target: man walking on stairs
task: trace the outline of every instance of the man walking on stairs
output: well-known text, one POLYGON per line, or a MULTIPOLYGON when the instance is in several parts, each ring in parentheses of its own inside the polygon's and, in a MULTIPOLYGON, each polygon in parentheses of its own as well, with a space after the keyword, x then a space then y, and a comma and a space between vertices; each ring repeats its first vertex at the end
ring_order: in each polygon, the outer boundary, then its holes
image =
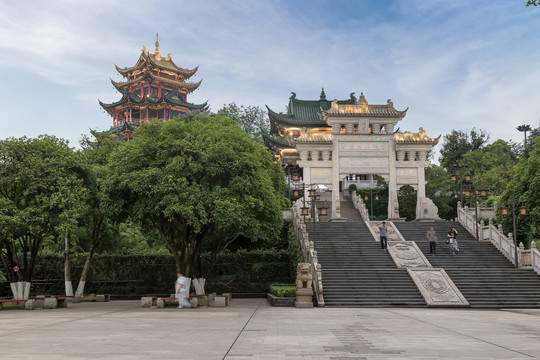
POLYGON ((381 225, 379 225, 380 237, 381 247, 386 253, 387 251, 387 230, 386 223, 383 221, 381 225))
POLYGON ((430 248, 430 254, 433 254, 433 256, 436 256, 436 247, 438 240, 434 230, 434 226, 430 227, 426 235, 427 239, 429 240, 430 248))

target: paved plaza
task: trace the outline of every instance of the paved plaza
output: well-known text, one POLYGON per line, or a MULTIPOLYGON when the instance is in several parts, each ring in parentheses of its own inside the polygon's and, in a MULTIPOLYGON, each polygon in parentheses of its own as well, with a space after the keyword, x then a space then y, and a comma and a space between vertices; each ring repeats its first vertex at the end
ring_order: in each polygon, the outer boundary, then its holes
POLYGON ((0 359, 12 359, 228 359, 232 360, 277 359, 295 360, 302 359, 540 359, 540 310, 479 310, 457 309, 381 308, 323 308, 303 309, 270 307, 265 299, 233 299, 230 306, 225 308, 204 307, 195 309, 157 308, 141 308, 139 301, 115 301, 104 303, 69 304, 68 308, 52 310, 0 310, 0 359))

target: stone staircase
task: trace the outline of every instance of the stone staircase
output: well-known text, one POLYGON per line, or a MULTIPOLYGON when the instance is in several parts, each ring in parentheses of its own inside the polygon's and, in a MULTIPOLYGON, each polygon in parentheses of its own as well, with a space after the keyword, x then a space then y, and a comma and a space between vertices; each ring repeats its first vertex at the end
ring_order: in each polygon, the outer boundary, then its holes
POLYGON ((394 223, 405 239, 409 241, 415 241, 433 267, 444 269, 473 308, 540 308, 540 276, 530 270, 522 269, 516 269, 494 246, 487 242, 478 242, 458 222, 444 222, 398 222, 394 223), (459 255, 453 256, 449 253, 448 246, 445 242, 447 234, 452 226, 456 227, 459 233, 457 237, 460 249, 459 255), (429 253, 429 244, 425 235, 430 226, 434 226, 439 241, 436 258, 429 253))
MULTIPOLYGON (((322 267, 324 298, 327 306, 354 307, 402 306, 415 307, 424 307, 426 304, 406 270, 397 268, 389 255, 380 248, 380 244, 374 240, 366 225, 362 222, 352 222, 329 222, 307 223, 307 229, 318 253, 318 260, 322 267)), ((345 202, 341 202, 342 206, 347 206, 345 202)))

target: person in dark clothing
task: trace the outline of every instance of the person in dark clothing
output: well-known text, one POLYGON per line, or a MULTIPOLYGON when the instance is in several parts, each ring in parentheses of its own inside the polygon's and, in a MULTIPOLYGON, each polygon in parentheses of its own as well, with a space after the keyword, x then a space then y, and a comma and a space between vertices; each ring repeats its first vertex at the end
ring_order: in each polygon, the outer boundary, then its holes
POLYGON ((433 256, 436 256, 436 246, 438 242, 438 240, 434 230, 434 227, 430 227, 430 228, 427 233, 426 236, 429 242, 430 246, 430 254, 433 254, 433 256))
POLYGON ((387 230, 386 223, 383 221, 381 225, 379 225, 380 236, 381 248, 385 251, 387 251, 387 230))

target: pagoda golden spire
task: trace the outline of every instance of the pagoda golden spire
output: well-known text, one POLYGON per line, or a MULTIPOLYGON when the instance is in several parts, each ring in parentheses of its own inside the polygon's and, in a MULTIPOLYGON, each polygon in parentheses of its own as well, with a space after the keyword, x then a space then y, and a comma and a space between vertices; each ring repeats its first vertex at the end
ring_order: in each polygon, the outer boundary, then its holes
POLYGON ((161 59, 160 53, 159 52, 159 48, 158 33, 156 33, 156 40, 155 45, 156 47, 154 55, 156 59, 156 60, 160 61, 161 59))

